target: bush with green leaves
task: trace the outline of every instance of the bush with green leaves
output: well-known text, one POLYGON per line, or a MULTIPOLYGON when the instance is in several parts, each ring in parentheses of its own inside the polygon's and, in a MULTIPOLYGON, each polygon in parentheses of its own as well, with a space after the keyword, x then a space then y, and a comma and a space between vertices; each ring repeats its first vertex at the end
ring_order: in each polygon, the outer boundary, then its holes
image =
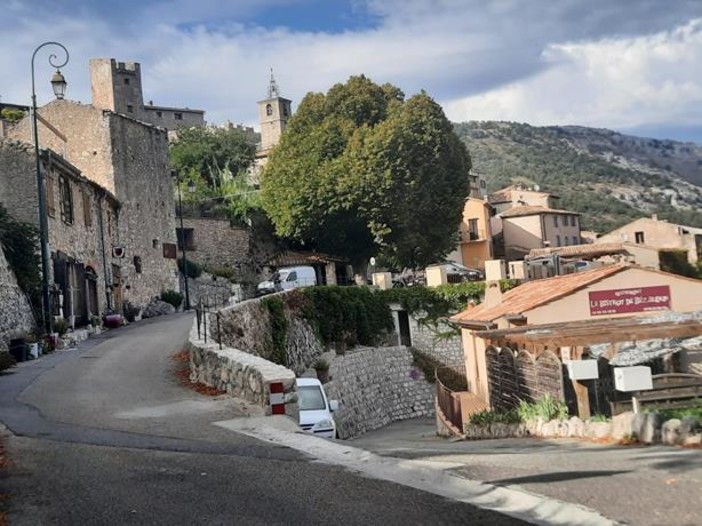
POLYGON ((3 371, 7 369, 16 365, 16 359, 9 352, 5 351, 0 351, 0 371, 3 371))
POLYGON ((203 270, 202 266, 195 262, 191 260, 187 259, 184 262, 183 258, 179 258, 177 261, 178 268, 181 274, 185 274, 188 278, 192 278, 194 279, 199 278, 202 274, 203 270))
POLYGON ((568 409, 566 403, 553 397, 549 394, 544 394, 535 401, 531 403, 521 400, 517 410, 523 421, 536 420, 540 418, 545 421, 548 421, 556 419, 561 420, 568 418, 568 409))
POLYGON ((175 290, 166 290, 161 293, 161 300, 172 305, 176 310, 179 308, 183 300, 183 295, 175 290))
POLYGON ((506 410, 494 410, 486 409, 481 411, 471 414, 469 418, 469 424, 485 427, 494 424, 518 424, 523 422, 518 410, 514 409, 506 410))
POLYGON ((380 295, 364 287, 317 286, 303 289, 302 293, 308 302, 301 310, 301 315, 316 328, 321 341, 327 346, 336 343, 350 346, 361 345, 376 345, 381 341, 383 336, 393 329, 392 317, 388 305, 380 295))
POLYGON ((271 361, 280 365, 287 366, 286 338, 287 324, 287 320, 285 314, 285 304, 283 300, 280 296, 264 297, 261 301, 262 306, 268 311, 270 318, 271 325, 270 342, 270 347, 268 350, 271 361))
POLYGON ((55 319, 53 324, 54 330, 59 336, 63 336, 68 331, 69 327, 69 321, 64 318, 60 317, 55 319))

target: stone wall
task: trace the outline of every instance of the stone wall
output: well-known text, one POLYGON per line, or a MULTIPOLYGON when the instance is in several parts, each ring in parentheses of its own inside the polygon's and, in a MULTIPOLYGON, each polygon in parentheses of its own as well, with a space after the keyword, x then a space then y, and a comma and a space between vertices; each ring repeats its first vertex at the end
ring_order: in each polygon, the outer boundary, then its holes
MULTIPOLYGON (((221 340, 223 344, 269 360, 274 360, 276 355, 273 339, 272 319, 268 310, 262 303, 267 298, 278 297, 287 300, 294 297, 300 291, 293 291, 245 301, 219 311, 220 317, 221 340)), ((323 349, 312 327, 304 320, 295 315, 286 304, 284 311, 286 321, 285 340, 285 355, 287 366, 299 375, 309 368, 322 353, 323 349)), ((213 321, 208 328, 208 332, 214 341, 218 340, 217 328, 214 316, 213 321)))
POLYGON ((404 347, 391 347, 356 350, 335 358, 332 362, 329 373, 332 380, 324 386, 329 399, 339 399, 340 409, 334 416, 340 438, 349 438, 386 425, 392 422, 411 418, 434 415, 434 386, 425 380, 422 373, 413 366, 411 353, 404 347))
POLYGON ((231 283, 228 279, 211 275, 211 274, 205 272, 198 278, 188 278, 188 285, 191 304, 193 307, 200 303, 214 307, 220 307, 228 305, 231 297, 239 298, 238 286, 231 283))
MULTIPOLYGON (((122 204, 117 234, 118 243, 126 247, 126 258, 112 263, 120 267, 119 291, 114 296, 142 305, 165 290, 177 288, 176 260, 163 257, 163 243, 175 243, 175 204, 168 158, 167 131, 120 114, 65 100, 56 100, 41 108, 38 112, 65 136, 65 140, 41 124, 39 128, 41 148, 51 148, 79 169, 84 176, 111 191, 122 204), (135 256, 140 264, 138 273, 135 256)), ((8 132, 14 139, 31 143, 30 118, 26 118, 8 132)))
MULTIPOLYGON (((184 217, 183 222, 184 229, 193 229, 193 250, 186 250, 187 258, 204 266, 226 268, 234 271, 236 280, 240 280, 251 265, 250 258, 250 233, 248 229, 232 226, 231 221, 227 219, 201 218, 194 218, 184 217)), ((175 228, 181 228, 178 221, 175 228)))
POLYGON ((412 346, 447 366, 460 366, 464 365, 464 358, 460 332, 454 336, 446 337, 453 329, 445 323, 440 323, 437 327, 420 325, 416 318, 409 316, 409 323, 412 346))
MULTIPOLYGON (((191 382, 196 382, 225 391, 230 395, 242 398, 267 409, 269 414, 270 392, 270 383, 283 382, 285 397, 290 400, 290 395, 296 391, 295 374, 285 367, 277 365, 257 356, 228 347, 219 349, 219 345, 211 340, 207 344, 198 337, 196 321, 191 330, 189 342, 191 382)), ((296 404, 289 402, 286 406, 286 414, 296 418, 296 404)))
POLYGON ((1 246, 0 249, 0 350, 7 350, 10 339, 30 331, 36 326, 31 307, 25 295, 18 286, 14 275, 10 269, 1 246))

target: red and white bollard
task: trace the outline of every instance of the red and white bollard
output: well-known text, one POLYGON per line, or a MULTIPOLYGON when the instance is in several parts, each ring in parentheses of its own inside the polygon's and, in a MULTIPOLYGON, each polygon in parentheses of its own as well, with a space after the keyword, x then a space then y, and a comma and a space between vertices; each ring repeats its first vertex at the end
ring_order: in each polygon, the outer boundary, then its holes
POLYGON ((273 415, 285 415, 285 401, 284 384, 281 382, 276 382, 269 384, 270 393, 269 398, 271 413, 273 415))

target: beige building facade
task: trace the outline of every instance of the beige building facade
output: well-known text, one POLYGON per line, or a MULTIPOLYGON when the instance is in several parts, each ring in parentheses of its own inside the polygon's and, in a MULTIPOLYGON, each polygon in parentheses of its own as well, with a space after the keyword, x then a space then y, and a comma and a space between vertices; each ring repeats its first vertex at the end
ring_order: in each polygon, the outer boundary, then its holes
POLYGON ((484 199, 469 197, 465 203, 462 221, 459 228, 459 244, 457 257, 452 258, 467 267, 481 270, 485 268, 485 261, 492 259, 492 237, 490 223, 490 205, 484 199))
POLYGON ((502 239, 506 260, 523 259, 532 249, 548 247, 560 247, 580 244, 580 218, 578 213, 568 211, 536 206, 518 206, 507 210, 500 215, 502 239))
MULTIPOLYGON (((654 316, 671 312, 684 313, 702 311, 702 281, 631 265, 610 265, 591 270, 552 278, 527 282, 502 295, 492 295, 480 306, 466 310, 450 319, 461 326, 466 373, 470 391, 486 401, 490 401, 490 386, 488 380, 488 342, 478 334, 483 331, 535 326, 536 332, 540 326, 571 322, 575 323, 638 316, 654 316)), ((702 350, 686 357, 688 363, 702 363, 702 350)))
POLYGON ((659 219, 655 215, 650 218, 641 218, 634 221, 598 238, 594 243, 621 242, 627 245, 639 246, 659 250, 686 250, 689 263, 696 264, 702 257, 702 229, 670 223, 659 219))

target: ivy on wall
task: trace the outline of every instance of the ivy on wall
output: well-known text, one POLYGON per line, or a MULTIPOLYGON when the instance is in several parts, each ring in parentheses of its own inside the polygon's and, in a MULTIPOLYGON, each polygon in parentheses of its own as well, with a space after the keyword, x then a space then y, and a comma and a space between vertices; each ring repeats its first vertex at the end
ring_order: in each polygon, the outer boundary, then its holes
POLYGON ((260 304, 268 311, 271 322, 271 346, 270 351, 271 361, 280 365, 287 366, 287 355, 285 347, 287 325, 287 321, 285 315, 285 305, 281 296, 265 297, 260 304))

